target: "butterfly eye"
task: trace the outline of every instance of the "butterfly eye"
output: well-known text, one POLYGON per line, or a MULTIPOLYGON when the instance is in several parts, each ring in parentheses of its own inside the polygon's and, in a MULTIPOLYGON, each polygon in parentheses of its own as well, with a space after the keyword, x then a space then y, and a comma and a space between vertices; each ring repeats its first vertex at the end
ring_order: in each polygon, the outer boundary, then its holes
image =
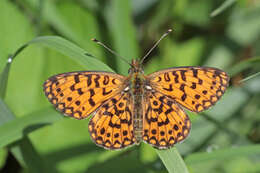
POLYGON ((128 74, 133 73, 142 73, 143 75, 144 71, 142 68, 131 68, 128 70, 128 74))
POLYGON ((145 88, 148 90, 152 90, 152 87, 148 85, 145 85, 145 88))

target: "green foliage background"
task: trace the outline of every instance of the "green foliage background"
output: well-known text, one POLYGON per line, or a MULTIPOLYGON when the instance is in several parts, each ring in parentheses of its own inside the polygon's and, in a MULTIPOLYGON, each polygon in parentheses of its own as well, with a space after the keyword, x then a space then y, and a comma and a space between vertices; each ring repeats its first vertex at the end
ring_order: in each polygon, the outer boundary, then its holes
POLYGON ((0 7, 0 172, 121 172, 186 172, 197 173, 255 173, 260 172, 260 51, 260 1, 256 0, 158 0, 55 0, 0 0, 0 7), (169 27, 174 30, 145 61, 145 70, 147 74, 167 67, 195 65, 218 67, 228 72, 231 77, 230 86, 223 98, 211 109, 198 115, 188 112, 192 122, 192 132, 185 141, 170 150, 158 151, 146 144, 119 151, 110 151, 97 147, 90 139, 87 128, 88 120, 80 121, 62 117, 60 113, 56 112, 45 97, 42 88, 42 83, 50 76, 59 73, 83 70, 100 70, 115 71, 126 76, 129 66, 89 39, 95 37, 111 47, 121 55, 129 60, 143 56, 169 27), (10 56, 14 58, 11 64, 6 62, 10 56), (24 45, 28 46, 24 49, 17 50, 24 45))

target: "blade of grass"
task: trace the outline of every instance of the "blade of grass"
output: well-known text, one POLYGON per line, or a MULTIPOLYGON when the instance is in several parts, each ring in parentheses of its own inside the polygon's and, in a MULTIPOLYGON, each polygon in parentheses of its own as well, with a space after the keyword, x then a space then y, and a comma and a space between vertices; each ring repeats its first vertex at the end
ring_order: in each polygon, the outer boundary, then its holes
POLYGON ((6 144, 12 144, 8 146, 8 148, 14 156, 23 167, 27 167, 30 171, 31 172, 42 172, 44 173, 46 168, 41 158, 36 151, 31 143, 29 139, 22 130, 24 130, 25 129, 20 129, 20 138, 11 138, 10 140, 10 136, 13 137, 17 137, 17 133, 14 133, 14 131, 18 130, 20 125, 24 123, 24 121, 19 118, 19 119, 15 118, 15 117, 11 112, 4 102, 0 98, 0 125, 0 137, 0 148, 1 148, 8 145, 6 144), (13 142, 17 140, 21 139, 15 143, 13 142), (8 136, 6 139, 6 135, 8 136), (16 122, 16 124, 13 123, 16 122), (5 127, 7 126, 8 128, 5 127))
POLYGON ((239 81, 241 83, 243 83, 253 78, 258 76, 259 74, 260 76, 260 72, 258 72, 245 78, 239 81))
POLYGON ((54 36, 45 36, 41 37, 38 37, 34 39, 27 43, 28 45, 33 44, 40 44, 44 46, 55 50, 59 52, 77 62, 84 67, 88 67, 88 70, 94 70, 101 69, 105 71, 113 71, 113 70, 103 63, 94 57, 89 53, 71 42, 64 39, 60 37, 54 36))
POLYGON ((10 149, 11 147, 11 151, 14 155, 15 153, 15 157, 19 162, 21 164, 25 167, 27 167, 29 172, 36 173, 44 173, 48 172, 46 167, 41 157, 37 152, 32 144, 30 140, 26 135, 22 140, 16 142, 9 146, 10 149), (22 164, 21 162, 22 160, 22 164))
POLYGON ((245 146, 239 147, 229 148, 225 149, 221 149, 211 152, 201 152, 192 154, 186 157, 185 161, 188 164, 194 164, 212 160, 222 160, 227 158, 231 159, 231 158, 244 156, 255 155, 259 155, 260 153, 260 145, 258 144, 256 145, 245 146))
MULTIPOLYGON (((72 40, 78 42, 82 41, 81 40, 77 35, 69 26, 69 25, 65 23, 61 15, 56 8, 52 1, 47 0, 47 1, 45 0, 42 5, 43 8, 41 9, 42 15, 41 13, 41 17, 45 20, 61 33, 72 40)), ((39 7, 39 2, 37 1, 31 0, 27 0, 28 3, 34 8, 35 8, 35 11, 37 11, 39 7)), ((37 14, 38 16, 38 13, 37 14)))
MULTIPOLYGON (((6 88, 8 80, 9 73, 12 60, 12 57, 14 57, 19 53, 15 53, 14 56, 12 56, 9 57, 7 63, 4 68, 0 76, 0 127, 7 122, 11 121, 16 118, 15 117, 7 107, 2 100, 3 97, 4 99, 6 92, 6 88)), ((21 165, 25 165, 24 161, 21 157, 17 156, 20 154, 19 153, 11 149, 11 151, 20 163, 21 165)), ((21 48, 20 50, 19 48, 17 52, 20 52, 21 48)), ((2 148, 1 146, 0 148, 2 148)))
POLYGON ((15 117, 8 108, 2 100, 1 98, 0 100, 0 124, 2 124, 0 127, 0 135, 1 133, 0 142, 0 148, 12 143, 12 145, 9 145, 8 148, 14 156, 23 167, 27 167, 31 172, 45 172, 45 167, 41 158, 36 151, 30 141, 28 137, 21 131, 20 140, 15 143, 13 143, 15 140, 8 138, 6 138, 6 135, 10 137, 10 136, 17 135, 12 130, 16 130, 18 126, 24 122, 19 119, 16 119, 15 117), (18 122, 14 125, 13 122, 18 122), (6 128, 7 125, 10 128, 6 128), (34 158, 33 160, 30 158, 34 158), (6 141, 9 140, 9 142, 6 141))
MULTIPOLYGON (((15 119, 15 118, 11 112, 8 108, 6 104, 5 104, 1 98, 0 99, 0 128, 5 124, 8 122, 9 122, 15 119)), ((1 141, 0 144, 2 141, 0 140, 1 141)))
POLYGON ((6 149, 0 149, 0 169, 2 169, 5 164, 5 163, 7 159, 7 155, 8 153, 6 149))
POLYGON ((213 11, 210 15, 211 17, 215 17, 216 16, 225 10, 234 3, 237 1, 235 0, 226 0, 222 5, 213 11))
POLYGON ((0 75, 0 98, 5 98, 6 90, 8 79, 10 69, 11 65, 11 63, 16 56, 27 46, 25 45, 23 46, 21 46, 13 55, 9 56, 9 57, 5 66, 4 69, 0 75))
MULTIPOLYGON (((7 147, 20 164, 24 167, 27 167, 30 172, 46 172, 45 169, 46 168, 41 158, 36 151, 33 146, 30 140, 27 136, 23 136, 23 138, 15 143, 13 143, 7 147)), ((17 120, 15 115, 13 115, 9 108, 7 106, 2 99, 3 98, 5 97, 7 84, 11 65, 11 63, 14 59, 27 45, 23 45, 12 55, 9 57, 7 62, 2 73, 1 72, 0 79, 1 82, 0 87, 0 128, 4 127, 7 124, 11 123, 16 120, 17 120)), ((0 133, 9 134, 11 134, 9 132, 4 129, 0 131, 0 133)), ((11 126, 12 129, 16 129, 16 126, 11 126)), ((5 142, 5 140, 0 140, 0 143, 5 142)), ((0 148, 2 148, 1 146, 0 144, 0 148)))
MULTIPOLYGON (((90 41, 86 41, 86 38, 91 39, 89 38, 92 34, 92 37, 97 37, 99 33, 94 31, 98 31, 98 27, 94 21, 96 16, 89 13, 89 9, 88 8, 85 12, 80 14, 84 14, 84 18, 79 14, 81 10, 82 6, 78 6, 78 10, 76 9, 76 5, 73 5, 73 3, 70 3, 70 8, 74 10, 74 11, 77 10, 77 11, 76 15, 73 11, 74 16, 73 17, 77 18, 77 21, 81 21, 84 20, 88 22, 81 22, 80 28, 82 29, 86 27, 86 29, 83 34, 78 31, 80 30, 74 30, 77 28, 71 20, 73 20, 73 18, 68 18, 68 16, 64 14, 62 10, 61 10, 63 5, 58 5, 54 2, 56 1, 48 0, 41 0, 40 2, 33 0, 26 0, 27 3, 34 9, 32 12, 36 16, 40 15, 39 14, 39 10, 41 13, 41 18, 39 17, 38 16, 37 21, 41 21, 42 18, 48 25, 52 27, 56 32, 74 42, 75 42, 81 46, 88 48, 90 48, 92 52, 96 55, 102 55, 99 49, 90 41)), ((67 11, 68 15, 70 14, 70 11, 67 11)), ((92 2, 88 2, 89 5, 92 2)), ((74 3, 78 3, 80 2, 76 2, 74 3)), ((95 1, 94 4, 96 4, 95 1)))
POLYGON ((234 75, 239 73, 246 69, 256 65, 256 64, 260 64, 260 57, 254 57, 256 58, 251 58, 247 60, 242 61, 239 63, 235 65, 229 70, 229 74, 232 76, 234 76, 234 75))
MULTIPOLYGON (((23 116, 22 118, 18 118, 12 121, 6 123, 1 126, 0 127, 0 148, 8 145, 23 138, 26 134, 27 135, 35 130, 36 130, 50 124, 62 119, 62 116, 58 115, 58 114, 54 109, 50 108, 46 109, 45 107, 45 109, 34 112, 28 115, 23 116)), ((0 99, 0 106, 1 110, 7 110, 6 109, 6 107, 0 99)), ((3 112, 1 111, 0 114, 3 115, 3 112)))
POLYGON ((183 160, 178 151, 174 146, 173 148, 172 148, 168 150, 156 150, 157 153, 167 169, 169 173, 187 173, 189 172, 183 160))
POLYGON ((23 167, 27 167, 30 172, 42 172, 42 173, 46 172, 47 168, 44 164, 42 158, 38 154, 27 135, 34 130, 41 127, 51 120, 53 120, 54 116, 48 117, 48 121, 43 121, 43 119, 46 119, 46 112, 43 118, 39 118, 37 113, 32 116, 26 116, 22 118, 16 118, 0 98, 0 115, 1 123, 3 123, 2 121, 5 117, 6 122, 0 126, 0 148, 7 146, 18 161, 23 167))
MULTIPOLYGON (((0 76, 0 82, 1 80, 0 87, 0 127, 4 126, 2 125, 13 120, 16 118, 8 108, 5 104, 2 99, 3 98, 5 97, 7 84, 12 60, 23 50, 25 46, 23 46, 17 50, 14 54, 9 57, 3 71, 2 72, 0 76)), ((19 149, 19 146, 15 146, 10 148, 11 152, 17 159, 21 165, 26 166, 26 165, 23 158, 20 153, 15 150, 19 149)), ((4 132, 6 133, 5 130, 4 132)), ((0 141, 2 142, 1 139, 0 141)), ((1 146, 0 148, 2 148, 1 146)))
MULTIPOLYGON (((137 41, 133 23, 131 16, 131 8, 130 4, 131 4, 129 0, 121 1, 123 0, 114 0, 116 1, 111 1, 112 3, 112 9, 113 7, 112 14, 109 16, 114 19, 112 20, 107 20, 112 23, 110 23, 110 30, 113 36, 115 44, 115 47, 119 54, 129 60, 129 63, 132 58, 136 58, 138 54, 137 51, 138 53, 137 41)), ((129 65, 119 59, 116 59, 118 72, 122 74, 126 74, 127 70, 129 67, 129 65)))
POLYGON ((0 75, 0 98, 4 98, 6 93, 6 89, 8 77, 10 69, 10 63, 6 63, 8 64, 4 67, 4 69, 0 75))

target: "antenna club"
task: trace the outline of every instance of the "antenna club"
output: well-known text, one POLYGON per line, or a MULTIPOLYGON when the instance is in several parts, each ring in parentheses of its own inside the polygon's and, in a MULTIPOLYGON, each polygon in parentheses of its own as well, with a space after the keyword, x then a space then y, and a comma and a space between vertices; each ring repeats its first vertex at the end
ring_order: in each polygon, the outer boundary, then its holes
POLYGON ((91 41, 98 42, 99 42, 96 38, 92 38, 91 41))
POLYGON ((168 29, 167 33, 173 32, 172 31, 172 29, 168 29))

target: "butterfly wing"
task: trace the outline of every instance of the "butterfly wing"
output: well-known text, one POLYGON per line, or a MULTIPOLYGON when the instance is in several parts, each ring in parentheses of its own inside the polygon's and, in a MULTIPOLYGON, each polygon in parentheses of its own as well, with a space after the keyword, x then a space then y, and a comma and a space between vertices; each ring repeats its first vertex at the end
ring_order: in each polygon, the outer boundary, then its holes
POLYGON ((56 109, 60 111, 66 115, 78 119, 82 119, 87 117, 105 102, 112 97, 122 90, 126 85, 124 82, 126 81, 125 77, 114 73, 106 72, 99 72, 83 71, 81 72, 73 72, 65 73, 53 76, 46 80, 43 86, 45 94, 50 102, 54 105, 56 109))
POLYGON ((171 98, 177 102, 181 105, 190 110, 196 112, 200 112, 210 107, 216 103, 224 93, 228 85, 229 79, 228 75, 223 71, 215 68, 205 67, 178 67, 159 71, 151 74, 147 76, 147 80, 151 87, 155 90, 171 98))
POLYGON ((189 118, 179 105, 173 100, 169 98, 158 92, 150 91, 152 92, 147 92, 145 98, 143 102, 143 108, 144 114, 143 121, 143 140, 151 145, 156 148, 161 149, 166 149, 172 147, 176 143, 181 141, 187 137, 189 133, 191 125, 189 118))
POLYGON ((119 149, 127 147, 133 145, 136 140, 133 134, 133 124, 132 115, 133 105, 132 98, 129 93, 123 93, 116 95, 109 100, 100 107, 95 114, 91 119, 89 123, 89 130, 92 140, 98 145, 107 149, 119 149))

